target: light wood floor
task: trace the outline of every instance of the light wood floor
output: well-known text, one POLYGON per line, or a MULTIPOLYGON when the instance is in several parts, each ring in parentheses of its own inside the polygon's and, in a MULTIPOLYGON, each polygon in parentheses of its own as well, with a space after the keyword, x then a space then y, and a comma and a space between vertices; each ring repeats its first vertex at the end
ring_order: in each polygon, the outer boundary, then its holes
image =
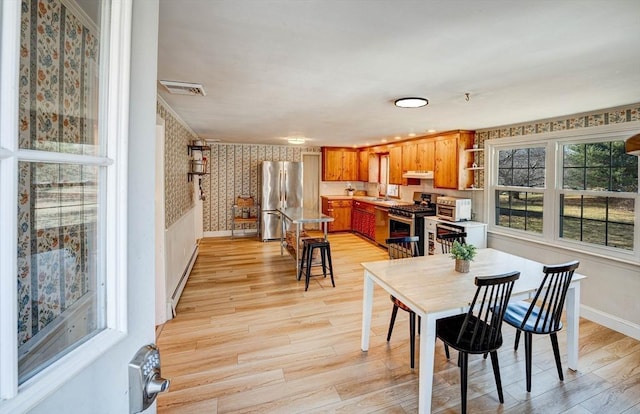
MULTIPOLYGON (((386 260, 385 251, 351 234, 330 235, 336 287, 332 288, 329 278, 312 279, 308 292, 304 292, 304 282, 296 282, 294 261, 288 256, 281 257, 278 243, 264 243, 251 239, 203 239, 199 256, 179 304, 176 317, 161 328, 157 341, 161 354, 163 376, 171 379, 170 391, 158 397, 158 413, 417 413, 418 374, 409 367, 408 317, 400 310, 391 342, 385 342, 391 307, 388 294, 376 286, 370 348, 366 354, 360 350, 362 299, 362 261, 386 260)), ((579 372, 567 370, 563 354, 565 382, 559 382, 548 337, 534 337, 533 388, 530 394, 525 391, 524 349, 513 352, 513 329, 505 327, 505 344, 499 353, 505 400, 504 406, 498 402, 490 361, 471 357, 468 397, 470 413, 564 413, 579 414, 640 413, 640 342, 583 319, 580 323, 579 372)), ((442 413, 458 413, 460 408, 459 372, 454 359, 447 361, 441 344, 436 345, 433 410, 442 413)), ((559 334, 561 350, 565 349, 565 334, 559 334)))

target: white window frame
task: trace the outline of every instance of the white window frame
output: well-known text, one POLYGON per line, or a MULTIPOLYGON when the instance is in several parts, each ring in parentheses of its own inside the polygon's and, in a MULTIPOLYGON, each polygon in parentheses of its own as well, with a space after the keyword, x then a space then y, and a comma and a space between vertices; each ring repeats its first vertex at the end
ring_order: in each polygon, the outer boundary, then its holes
MULTIPOLYGON (((635 199, 634 245, 633 252, 612 247, 596 245, 574 240, 565 239, 558 237, 560 220, 560 194, 569 192, 562 189, 562 156, 561 152, 563 144, 581 144, 606 141, 624 140, 640 131, 640 121, 627 123, 531 135, 485 140, 486 163, 485 202, 487 210, 485 215, 489 232, 538 243, 553 245, 574 251, 635 264, 640 263, 640 193, 620 193, 622 197, 635 199), (529 187, 497 187, 498 171, 498 151, 510 149, 533 147, 545 147, 546 151, 543 220, 543 231, 541 235, 531 232, 495 225, 495 192, 499 189, 510 189, 529 192, 529 187)), ((599 192, 598 196, 611 196, 599 192)))
POLYGON ((18 149, 17 144, 20 23, 21 1, 0 2, 1 35, 0 104, 0 187, 3 196, 0 200, 0 222, 4 233, 0 237, 0 346, 0 412, 24 412, 61 386, 127 336, 127 329, 127 197, 127 158, 129 95, 129 77, 132 7, 132 0, 110 1, 109 12, 102 15, 100 86, 100 127, 101 156, 87 156, 18 149), (106 294, 106 328, 19 386, 18 375, 16 288, 17 265, 15 256, 17 239, 15 224, 17 213, 17 171, 18 161, 73 163, 100 167, 100 185, 104 187, 99 199, 99 235, 98 280, 103 283, 106 294))

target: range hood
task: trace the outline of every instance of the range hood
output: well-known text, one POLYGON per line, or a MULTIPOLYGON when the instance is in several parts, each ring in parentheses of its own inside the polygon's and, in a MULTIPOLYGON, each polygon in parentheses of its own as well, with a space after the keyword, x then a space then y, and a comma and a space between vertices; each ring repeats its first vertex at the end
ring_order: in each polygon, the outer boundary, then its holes
POLYGON ((408 171, 401 176, 404 178, 425 179, 433 179, 433 171, 426 171, 423 170, 419 171, 408 171))
POLYGON ((627 154, 631 155, 640 156, 640 134, 636 134, 625 141, 625 150, 627 154))

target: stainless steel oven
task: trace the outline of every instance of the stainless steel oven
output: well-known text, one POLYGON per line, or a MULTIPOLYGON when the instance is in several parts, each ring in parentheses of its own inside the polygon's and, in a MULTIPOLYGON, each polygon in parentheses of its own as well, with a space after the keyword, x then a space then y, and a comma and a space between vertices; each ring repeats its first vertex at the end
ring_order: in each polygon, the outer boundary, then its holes
POLYGON ((414 192, 414 204, 410 205, 400 205, 394 206, 389 209, 389 237, 404 237, 419 236, 418 250, 420 256, 425 255, 425 240, 424 217, 430 216, 434 216, 436 212, 435 206, 431 201, 437 196, 428 193, 414 192))
POLYGON ((400 216, 389 213, 389 238, 404 237, 409 237, 415 235, 414 219, 409 217, 400 216))

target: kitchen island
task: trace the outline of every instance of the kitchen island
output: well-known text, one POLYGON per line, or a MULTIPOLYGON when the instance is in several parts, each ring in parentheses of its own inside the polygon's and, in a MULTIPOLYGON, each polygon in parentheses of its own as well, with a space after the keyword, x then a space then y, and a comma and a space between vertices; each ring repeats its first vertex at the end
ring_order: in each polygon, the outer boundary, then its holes
POLYGON ((295 259, 296 263, 296 278, 300 267, 300 238, 303 225, 309 223, 320 223, 323 228, 325 241, 327 238, 327 233, 328 223, 333 221, 334 218, 311 209, 297 208, 281 208, 277 210, 282 215, 281 250, 283 256, 285 248, 295 259), (294 247, 285 241, 287 227, 287 223, 295 225, 295 236, 294 247))

